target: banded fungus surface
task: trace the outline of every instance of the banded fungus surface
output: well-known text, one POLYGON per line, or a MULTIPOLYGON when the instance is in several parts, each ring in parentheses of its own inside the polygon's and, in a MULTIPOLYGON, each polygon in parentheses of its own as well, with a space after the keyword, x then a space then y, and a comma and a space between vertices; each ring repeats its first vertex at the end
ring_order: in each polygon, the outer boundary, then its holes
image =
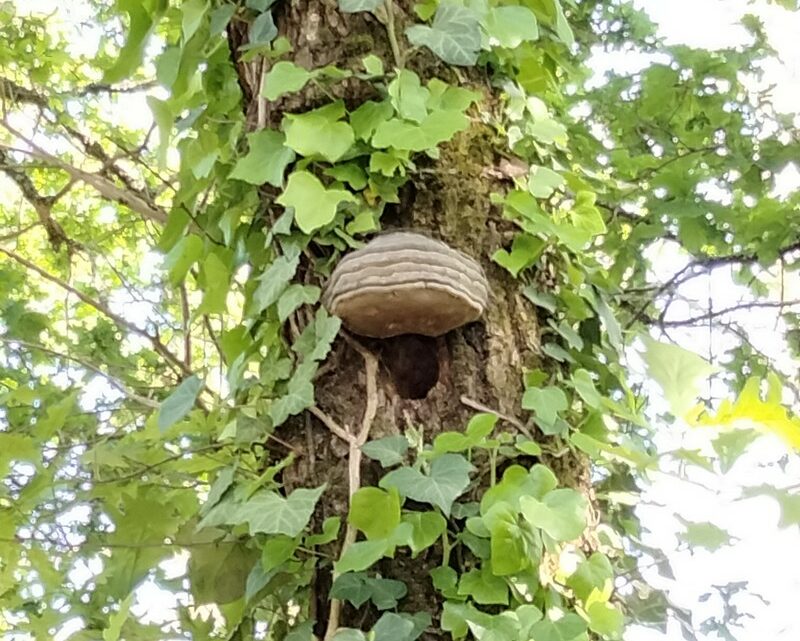
POLYGON ((489 286, 483 269, 474 259, 438 240, 416 233, 402 231, 379 235, 360 249, 345 256, 335 268, 323 294, 323 303, 331 313, 341 318, 344 326, 355 334, 384 340, 383 353, 391 357, 387 363, 396 387, 402 396, 408 398, 423 398, 439 377, 434 338, 480 318, 488 304, 489 286))

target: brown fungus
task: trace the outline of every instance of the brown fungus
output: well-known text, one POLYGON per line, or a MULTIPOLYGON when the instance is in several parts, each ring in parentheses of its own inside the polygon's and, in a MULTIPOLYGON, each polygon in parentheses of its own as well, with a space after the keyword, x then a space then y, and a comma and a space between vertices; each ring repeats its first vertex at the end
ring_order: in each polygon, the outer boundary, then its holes
POLYGON ((440 241, 412 232, 393 232, 376 237, 364 247, 344 257, 334 270, 323 295, 323 303, 330 312, 341 318, 345 327, 357 334, 383 340, 381 346, 382 359, 391 374, 397 391, 402 398, 424 398, 437 381, 439 373, 438 350, 435 338, 467 323, 477 320, 486 308, 490 288, 481 266, 471 258, 440 241))
POLYGON ((487 304, 489 289, 483 269, 476 261, 442 242, 419 234, 408 232, 394 232, 378 236, 362 248, 345 256, 335 268, 323 296, 323 302, 330 312, 340 317, 345 327, 357 334, 375 338, 385 338, 406 334, 414 334, 435 337, 479 318, 487 304))

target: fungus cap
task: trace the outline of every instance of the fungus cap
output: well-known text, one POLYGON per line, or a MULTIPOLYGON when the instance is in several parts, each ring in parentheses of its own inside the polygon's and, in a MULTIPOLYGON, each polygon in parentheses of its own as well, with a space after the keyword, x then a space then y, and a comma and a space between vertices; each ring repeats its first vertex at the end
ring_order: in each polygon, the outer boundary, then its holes
POLYGON ((323 303, 330 312, 340 317, 347 328, 360 335, 383 338, 406 334, 438 336, 480 317, 487 305, 489 289, 483 269, 475 260, 437 240, 413 232, 394 232, 377 236, 362 248, 345 256, 334 270, 323 295, 323 303))

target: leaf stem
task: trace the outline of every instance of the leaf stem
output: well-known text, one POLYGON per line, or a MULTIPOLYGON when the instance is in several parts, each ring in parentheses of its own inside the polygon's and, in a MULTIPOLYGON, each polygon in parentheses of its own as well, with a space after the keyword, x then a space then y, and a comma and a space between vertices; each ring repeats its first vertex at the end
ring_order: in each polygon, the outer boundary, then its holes
POLYGON ((386 25, 387 33, 391 47, 396 66, 401 70, 404 66, 404 62, 397 38, 395 27, 394 5, 392 0, 385 0, 385 8, 387 16, 386 25))

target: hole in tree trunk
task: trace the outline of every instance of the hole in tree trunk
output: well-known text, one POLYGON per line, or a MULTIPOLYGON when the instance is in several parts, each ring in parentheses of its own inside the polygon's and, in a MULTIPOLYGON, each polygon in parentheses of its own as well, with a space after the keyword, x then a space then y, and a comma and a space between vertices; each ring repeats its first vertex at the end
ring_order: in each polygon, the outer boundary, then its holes
POLYGON ((398 395, 405 399, 423 399, 436 384, 439 377, 439 365, 437 339, 413 334, 408 334, 390 338, 384 339, 381 352, 382 360, 389 371, 398 395))

